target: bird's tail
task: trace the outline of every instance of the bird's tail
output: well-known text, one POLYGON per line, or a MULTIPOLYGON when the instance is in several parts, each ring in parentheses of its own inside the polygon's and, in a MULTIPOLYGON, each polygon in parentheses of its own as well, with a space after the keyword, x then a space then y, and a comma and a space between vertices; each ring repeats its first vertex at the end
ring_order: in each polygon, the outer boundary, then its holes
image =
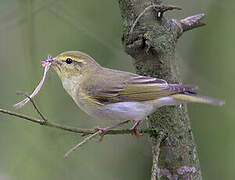
POLYGON ((170 96, 177 100, 184 102, 188 102, 191 103, 189 102, 198 103, 203 103, 207 104, 220 105, 220 106, 224 104, 225 104, 225 102, 220 100, 209 97, 203 96, 201 96, 197 94, 189 92, 182 92, 184 93, 174 94, 170 96))

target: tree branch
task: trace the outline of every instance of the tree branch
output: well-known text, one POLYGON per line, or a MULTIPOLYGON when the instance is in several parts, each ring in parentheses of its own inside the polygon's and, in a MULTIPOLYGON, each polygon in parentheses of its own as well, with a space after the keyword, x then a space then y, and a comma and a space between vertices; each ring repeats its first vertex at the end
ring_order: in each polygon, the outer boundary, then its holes
POLYGON ((204 18, 205 14, 198 14, 196 15, 187 17, 187 18, 180 20, 181 26, 182 26, 183 32, 194 29, 195 28, 200 27, 205 25, 206 24, 200 21, 204 18))
MULTIPOLYGON (((13 116, 38 124, 45 126, 51 127, 67 131, 80 134, 82 135, 86 135, 93 134, 97 132, 97 130, 93 129, 89 129, 79 128, 68 126, 58 124, 53 122, 47 121, 41 120, 43 119, 38 119, 33 117, 27 116, 28 115, 18 113, 3 109, 0 109, 0 112, 6 114, 13 116)), ((121 130, 111 130, 105 133, 105 135, 109 135, 124 134, 130 134, 135 132, 132 130, 127 129, 123 129, 121 130)), ((145 134, 149 134, 158 132, 156 131, 158 130, 148 128, 150 129, 140 129, 139 132, 145 134)))
MULTIPOLYGON (((80 134, 83 136, 90 135, 87 137, 81 142, 72 148, 66 153, 64 157, 67 158, 69 155, 71 153, 82 146, 95 137, 101 134, 103 139, 103 136, 109 134, 109 135, 126 134, 132 134, 136 131, 133 129, 111 130, 108 131, 104 133, 103 131, 94 129, 87 129, 79 128, 68 126, 62 125, 55 123, 51 122, 44 118, 44 117, 37 107, 33 100, 30 98, 29 98, 33 106, 36 110, 39 115, 40 115, 42 119, 39 119, 22 114, 18 113, 3 109, 0 109, 0 113, 2 113, 17 117, 31 122, 45 126, 51 127, 67 131, 80 134)), ((138 131, 141 133, 144 134, 158 134, 156 129, 143 129, 138 131)), ((27 98, 28 96, 24 94, 27 98)))
POLYGON ((171 24, 171 27, 172 31, 178 39, 184 32, 186 32, 202 26, 206 25, 206 24, 202 22, 202 21, 205 16, 205 14, 195 14, 197 15, 190 16, 180 20, 173 19, 169 20, 169 24, 171 24))
POLYGON ((33 99, 28 95, 24 92, 17 92, 17 95, 23 95, 29 99, 32 104, 34 108, 41 118, 45 121, 47 121, 47 120, 40 111, 38 107, 36 105, 33 99))
MULTIPOLYGON (((98 135, 100 135, 101 136, 99 141, 102 141, 104 135, 109 134, 125 134, 134 133, 135 131, 135 129, 127 130, 111 130, 104 132, 102 130, 90 129, 85 129, 70 127, 50 122, 46 119, 40 111, 33 99, 25 93, 23 92, 17 92, 18 95, 22 95, 26 96, 32 104, 34 108, 39 115, 42 119, 37 119, 23 114, 15 113, 17 112, 12 112, 8 110, 2 109, 0 109, 0 112, 10 115, 18 117, 32 122, 37 123, 41 125, 52 127, 69 131, 82 134, 82 136, 89 135, 88 137, 87 137, 81 142, 72 148, 66 153, 64 157, 67 158, 69 155, 71 153, 85 144, 92 139, 98 135)), ((141 133, 156 133, 156 131, 151 130, 150 132, 149 129, 145 129, 147 130, 140 130, 141 133)))
POLYGON ((84 139, 84 140, 75 146, 70 149, 64 156, 64 158, 67 158, 71 153, 85 144, 92 139, 101 134, 102 134, 102 131, 100 130, 96 132, 97 133, 92 134, 84 139))

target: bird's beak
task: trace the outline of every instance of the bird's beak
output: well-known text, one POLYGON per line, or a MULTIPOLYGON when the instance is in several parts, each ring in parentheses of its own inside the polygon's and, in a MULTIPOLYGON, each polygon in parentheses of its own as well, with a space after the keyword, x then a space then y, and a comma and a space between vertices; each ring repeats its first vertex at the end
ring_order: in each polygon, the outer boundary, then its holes
POLYGON ((41 61, 43 67, 44 67, 48 64, 51 63, 52 66, 57 66, 58 64, 58 60, 57 62, 55 58, 51 58, 46 60, 41 61))

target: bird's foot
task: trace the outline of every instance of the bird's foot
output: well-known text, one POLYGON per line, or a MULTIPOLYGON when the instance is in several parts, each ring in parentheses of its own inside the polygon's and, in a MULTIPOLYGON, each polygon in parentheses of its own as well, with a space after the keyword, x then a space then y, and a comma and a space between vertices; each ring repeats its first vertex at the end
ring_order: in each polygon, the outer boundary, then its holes
POLYGON ((103 131, 102 132, 100 136, 99 141, 100 143, 103 139, 105 134, 110 130, 121 126, 129 122, 129 120, 127 120, 122 122, 121 122, 112 126, 106 127, 107 128, 99 127, 100 126, 95 127, 95 130, 99 131, 103 131))
POLYGON ((133 128, 129 129, 133 131, 131 134, 131 135, 136 137, 137 138, 141 137, 142 135, 143 137, 143 134, 139 132, 137 128, 135 129, 131 129, 133 128))
POLYGON ((107 132, 109 129, 109 127, 103 128, 105 127, 96 126, 94 129, 98 131, 100 130, 101 131, 107 132))
POLYGON ((98 131, 102 131, 102 134, 101 132, 100 137, 98 141, 101 142, 103 140, 105 133, 109 131, 111 129, 109 127, 103 128, 105 127, 96 126, 94 129, 98 131))
POLYGON ((138 138, 141 136, 143 136, 143 134, 141 134, 138 130, 138 128, 142 121, 137 121, 134 125, 134 126, 129 130, 134 131, 130 134, 138 138))

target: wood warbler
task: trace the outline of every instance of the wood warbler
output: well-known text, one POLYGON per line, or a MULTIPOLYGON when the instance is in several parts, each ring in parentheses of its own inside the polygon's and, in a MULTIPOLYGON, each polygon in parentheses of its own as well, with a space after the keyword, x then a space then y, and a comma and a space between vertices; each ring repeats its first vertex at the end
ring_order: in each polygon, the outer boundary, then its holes
POLYGON ((142 120, 152 113, 158 108, 164 106, 177 105, 190 102, 212 104, 219 105, 223 105, 224 102, 213 98, 201 96, 193 92, 198 87, 190 85, 169 84, 164 80, 147 76, 143 76, 132 73, 105 68, 99 65, 93 58, 86 54, 79 51, 70 51, 59 54, 57 57, 43 61, 42 63, 46 63, 50 62, 53 68, 54 68, 61 80, 64 88, 69 94, 80 108, 88 114, 93 117, 101 119, 117 120, 121 120, 122 122, 113 126, 105 128, 97 128, 105 132, 111 129, 122 125, 134 119, 135 124, 132 128, 137 132, 137 128, 142 120))

